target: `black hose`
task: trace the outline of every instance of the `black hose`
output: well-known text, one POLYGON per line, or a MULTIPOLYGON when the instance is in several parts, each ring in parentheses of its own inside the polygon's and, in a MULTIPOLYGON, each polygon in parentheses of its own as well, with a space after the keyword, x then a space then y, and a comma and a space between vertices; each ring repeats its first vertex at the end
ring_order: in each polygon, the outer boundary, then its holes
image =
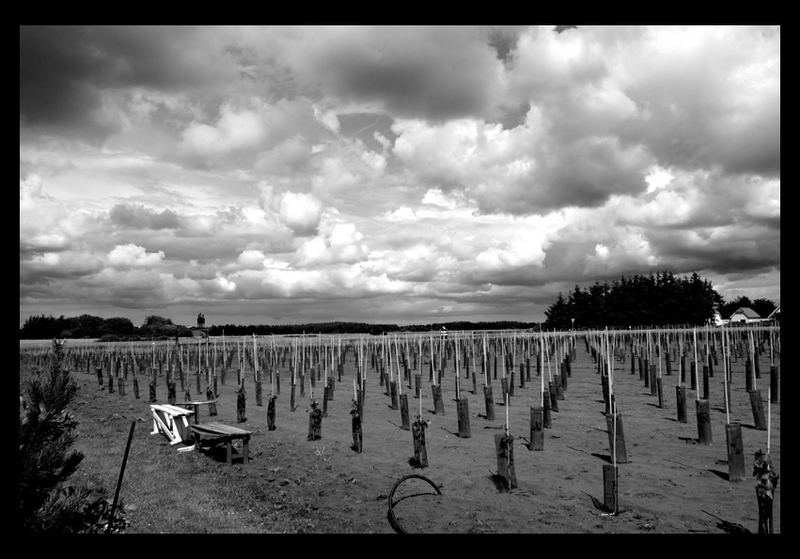
MULTIPOLYGON (((398 523, 393 511, 394 502, 393 501, 393 495, 400 484, 409 479, 415 478, 423 480, 433 487, 437 496, 442 494, 438 486, 428 478, 419 474, 409 474, 399 479, 392 488, 388 497, 388 507, 387 518, 390 525, 397 533, 402 534, 408 533, 398 523)), ((419 493, 411 496, 418 496, 432 493, 419 493)), ((402 497, 398 502, 402 500, 408 497, 402 497)))

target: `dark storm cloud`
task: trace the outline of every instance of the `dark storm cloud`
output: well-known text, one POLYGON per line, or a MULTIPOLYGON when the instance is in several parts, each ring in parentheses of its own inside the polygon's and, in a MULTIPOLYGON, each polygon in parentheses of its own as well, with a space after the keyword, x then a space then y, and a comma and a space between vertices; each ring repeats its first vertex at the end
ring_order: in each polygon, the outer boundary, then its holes
POLYGON ((78 252, 67 251, 60 253, 21 253, 20 266, 20 285, 48 284, 55 280, 71 280, 91 275, 103 269, 103 263, 100 258, 78 252))
POLYGON ((103 93, 127 86, 142 86, 165 90, 199 86, 205 83, 230 77, 234 71, 234 64, 221 64, 205 52, 204 43, 197 38, 197 29, 179 27, 175 28, 139 26, 88 27, 82 26, 22 26, 20 32, 20 127, 41 127, 76 136, 97 144, 121 127, 120 119, 104 110, 103 93))
POLYGON ((774 230, 764 230, 757 227, 747 233, 741 227, 725 236, 719 234, 712 238, 708 235, 697 235, 678 232, 665 232, 648 234, 648 238, 653 249, 663 258, 668 260, 672 266, 682 270, 692 270, 705 269, 724 274, 743 271, 754 272, 780 266, 780 237, 774 230))
POLYGON ((626 153, 619 148, 618 142, 588 138, 569 146, 564 146, 547 174, 549 178, 542 182, 549 185, 547 191, 534 201, 539 204, 555 208, 571 205, 589 207, 602 205, 613 194, 625 194, 632 195, 645 192, 647 185, 644 179, 649 161, 647 156, 634 150, 626 153))
POLYGON ((578 26, 572 25, 559 25, 554 28, 555 32, 560 34, 561 33, 569 29, 577 29, 578 26))
POLYGON ((111 64, 91 48, 89 41, 90 30, 84 28, 62 27, 20 27, 20 124, 25 126, 45 124, 74 130, 80 135, 91 141, 97 141, 116 129, 118 125, 97 115, 102 105, 96 79, 97 75, 111 75, 115 70, 111 64))
POLYGON ((521 28, 517 27, 494 27, 490 29, 488 37, 488 43, 496 52, 499 59, 506 63, 513 58, 513 51, 516 45, 521 28))
MULTIPOLYGON (((589 208, 602 206, 614 195, 637 195, 645 192, 647 185, 645 178, 652 158, 640 148, 622 148, 615 139, 589 137, 568 145, 546 146, 538 150, 541 154, 539 168, 522 178, 514 180, 497 180, 484 184, 479 184, 474 190, 481 212, 491 213, 501 211, 516 215, 522 215, 572 206, 589 208)), ((439 177, 439 184, 449 188, 451 183, 439 177)))
POLYGON ((113 224, 121 227, 137 229, 152 229, 157 230, 164 229, 177 228, 181 225, 178 215, 171 210, 167 209, 157 212, 140 205, 126 204, 117 204, 109 211, 109 218, 113 224))
POLYGON ((424 118, 434 121, 486 113, 497 94, 499 71, 502 64, 487 41, 484 31, 455 27, 402 28, 358 28, 351 32, 334 35, 328 40, 320 40, 316 47, 306 51, 303 73, 306 80, 315 80, 340 98, 358 101, 377 101, 383 103, 393 115, 412 118, 424 118))

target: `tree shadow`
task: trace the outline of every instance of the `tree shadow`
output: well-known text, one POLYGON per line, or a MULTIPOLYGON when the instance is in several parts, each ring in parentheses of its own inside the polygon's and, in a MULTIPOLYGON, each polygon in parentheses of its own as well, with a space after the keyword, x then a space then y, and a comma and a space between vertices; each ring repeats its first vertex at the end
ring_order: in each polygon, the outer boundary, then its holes
POLYGON ((510 488, 509 488, 507 480, 502 476, 494 472, 490 477, 490 479, 493 483, 496 488, 499 492, 509 492, 510 488))
POLYGON ((759 429, 753 424, 746 424, 742 423, 741 426, 741 427, 746 428, 752 430, 761 430, 765 431, 765 429, 759 429))
POLYGON ((726 481, 730 481, 730 477, 728 472, 724 472, 719 470, 713 469, 708 469, 707 471, 716 475, 722 479, 726 481))
POLYGON ((591 500, 593 505, 596 509, 608 514, 613 512, 613 509, 606 506, 604 502, 598 499, 592 495, 584 491, 583 493, 587 495, 591 500))
POLYGON ((697 444, 698 442, 697 438, 693 437, 678 437, 679 439, 680 440, 684 442, 693 444, 697 444))
POLYGON ((592 456, 599 458, 610 464, 612 464, 612 462, 610 454, 591 453, 592 456))

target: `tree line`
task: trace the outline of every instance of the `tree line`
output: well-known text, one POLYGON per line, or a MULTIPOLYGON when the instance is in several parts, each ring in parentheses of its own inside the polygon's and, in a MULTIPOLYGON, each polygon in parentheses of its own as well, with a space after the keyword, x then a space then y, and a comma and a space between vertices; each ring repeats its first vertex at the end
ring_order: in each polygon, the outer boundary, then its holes
POLYGON ((546 311, 545 328, 570 329, 626 328, 636 326, 702 325, 713 318, 715 310, 719 312, 722 318, 728 318, 739 306, 750 306, 764 318, 776 307, 774 303, 765 299, 758 299, 758 305, 744 296, 727 303, 708 281, 694 273, 687 277, 679 277, 669 271, 646 275, 623 276, 612 282, 596 283, 583 289, 577 285, 566 297, 560 292, 557 299, 546 311))
POLYGON ((86 338, 93 339, 97 338, 103 341, 123 341, 134 340, 167 339, 178 337, 192 336, 191 329, 181 325, 173 324, 171 319, 153 315, 147 316, 141 327, 136 327, 130 319, 122 317, 105 318, 85 314, 75 317, 36 315, 29 317, 20 329, 20 339, 51 339, 55 338, 74 339, 86 338))
MULTIPOLYGON (((507 321, 480 322, 458 321, 405 325, 334 321, 321 323, 241 325, 232 324, 214 325, 204 329, 210 335, 285 335, 362 333, 376 335, 399 332, 425 332, 445 328, 458 331, 518 329, 570 329, 625 328, 632 326, 701 325, 713 318, 715 309, 724 318, 728 318, 738 307, 750 307, 765 319, 777 306, 769 299, 750 299, 744 295, 728 302, 705 280, 695 273, 687 277, 679 277, 668 271, 645 275, 623 276, 612 282, 596 283, 584 288, 577 285, 566 297, 561 292, 553 304, 545 311, 546 321, 542 324, 535 322, 507 321)), ((20 339, 85 338, 98 338, 102 341, 149 340, 192 336, 192 329, 173 323, 171 319, 155 315, 148 316, 138 328, 126 317, 105 318, 84 314, 76 317, 30 316, 20 329, 20 339)))
MULTIPOLYGON (((85 314, 77 317, 35 315, 28 318, 20 329, 20 339, 87 338, 103 341, 120 341, 162 339, 172 339, 176 337, 192 337, 192 329, 182 325, 174 324, 171 319, 154 315, 148 316, 140 327, 134 326, 130 319, 120 317, 104 319, 100 317, 85 314)), ((212 336, 231 335, 281 335, 362 333, 376 335, 398 332, 424 332, 446 328, 450 330, 483 330, 522 329, 538 327, 538 323, 513 321, 478 322, 460 321, 399 326, 395 324, 374 324, 359 322, 333 322, 271 325, 238 325, 234 324, 214 325, 204 329, 207 334, 212 336)))
POLYGON ((208 330, 209 335, 215 336, 226 335, 272 335, 329 334, 362 333, 376 335, 399 332, 427 332, 433 330, 437 331, 444 327, 449 330, 459 331, 478 330, 522 329, 538 327, 538 323, 513 321, 478 322, 461 321, 409 325, 401 326, 394 324, 373 324, 358 322, 336 322, 281 325, 238 325, 228 324, 211 326, 208 330))

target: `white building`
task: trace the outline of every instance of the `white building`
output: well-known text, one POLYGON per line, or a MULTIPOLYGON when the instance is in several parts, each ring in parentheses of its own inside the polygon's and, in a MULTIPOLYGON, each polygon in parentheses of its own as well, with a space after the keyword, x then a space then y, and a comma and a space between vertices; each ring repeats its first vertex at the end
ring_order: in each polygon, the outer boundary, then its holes
POLYGON ((740 307, 728 318, 728 323, 733 324, 762 322, 763 320, 751 307, 740 307))

